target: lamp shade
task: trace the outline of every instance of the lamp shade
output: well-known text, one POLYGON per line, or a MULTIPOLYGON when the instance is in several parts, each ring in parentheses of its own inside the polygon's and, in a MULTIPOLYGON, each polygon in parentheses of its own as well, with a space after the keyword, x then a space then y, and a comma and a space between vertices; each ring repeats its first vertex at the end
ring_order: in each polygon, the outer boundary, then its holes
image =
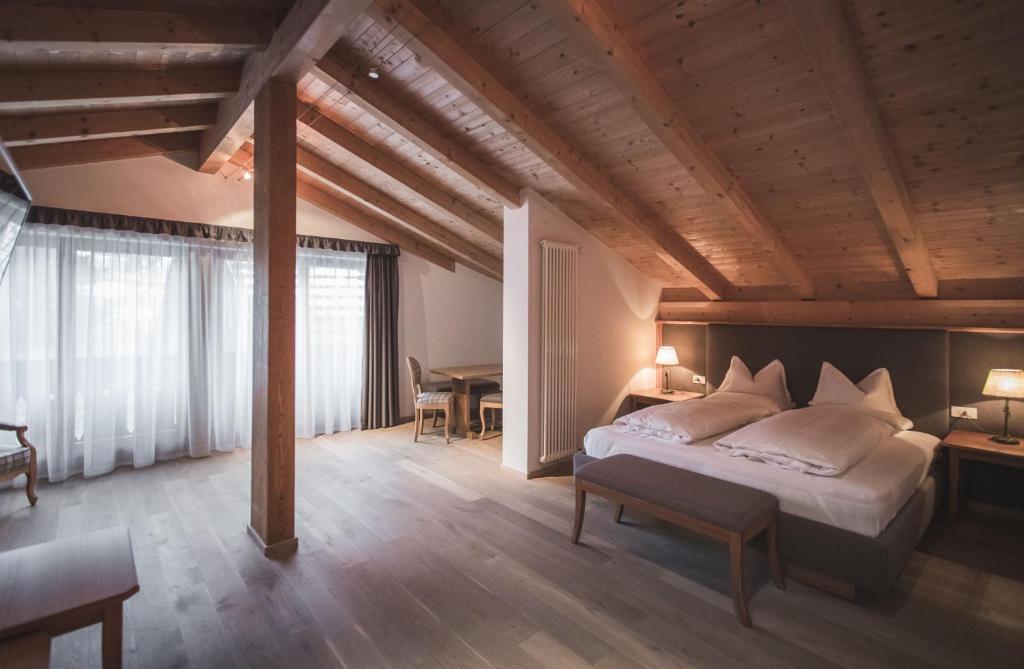
POLYGON ((1024 370, 1016 369, 992 369, 989 373, 982 391, 984 395, 1003 398, 1018 399, 1024 399, 1024 370))
POLYGON ((658 350, 655 361, 657 365, 678 365, 679 363, 678 357, 674 346, 661 346, 658 350))

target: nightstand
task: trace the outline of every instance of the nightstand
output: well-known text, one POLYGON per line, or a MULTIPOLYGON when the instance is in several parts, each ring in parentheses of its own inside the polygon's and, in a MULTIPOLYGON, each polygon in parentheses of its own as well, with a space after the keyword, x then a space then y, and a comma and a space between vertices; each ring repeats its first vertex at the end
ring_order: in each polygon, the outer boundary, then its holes
POLYGON ((629 396, 632 402, 633 411, 646 407, 661 404, 685 401, 704 397, 705 394, 679 390, 675 390, 672 394, 666 394, 662 393, 660 388, 654 388, 631 392, 629 396))
POLYGON ((947 435, 942 443, 947 449, 949 457, 949 502, 951 523, 956 524, 959 507, 960 460, 972 460, 1019 468, 1024 468, 1024 445, 1005 445, 994 442, 989 439, 991 435, 987 433, 959 430, 954 430, 947 435))

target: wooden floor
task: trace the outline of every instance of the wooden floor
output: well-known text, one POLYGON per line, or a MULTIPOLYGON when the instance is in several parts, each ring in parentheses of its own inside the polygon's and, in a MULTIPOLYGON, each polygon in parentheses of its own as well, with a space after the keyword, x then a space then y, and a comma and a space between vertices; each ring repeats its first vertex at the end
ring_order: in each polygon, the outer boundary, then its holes
MULTIPOLYGON (((755 561, 751 570, 753 630, 742 628, 733 616, 724 548, 627 512, 624 526, 614 526, 610 507, 593 500, 580 547, 569 544, 572 502, 570 479, 526 480, 498 466, 500 440, 411 443, 411 426, 370 433, 351 433, 298 443, 298 555, 284 564, 263 559, 247 536, 248 452, 240 451, 203 460, 184 460, 39 488, 39 506, 29 510, 20 491, 0 491, 0 547, 4 550, 121 524, 131 527, 142 590, 127 604, 125 625, 127 666, 157 667, 573 667, 882 666, 1020 666, 1024 654, 1024 583, 984 573, 958 563, 916 553, 892 594, 849 603, 793 583, 785 593, 768 584, 765 564, 755 561)), ((100 634, 94 627, 55 640, 54 667, 98 667, 100 634)))

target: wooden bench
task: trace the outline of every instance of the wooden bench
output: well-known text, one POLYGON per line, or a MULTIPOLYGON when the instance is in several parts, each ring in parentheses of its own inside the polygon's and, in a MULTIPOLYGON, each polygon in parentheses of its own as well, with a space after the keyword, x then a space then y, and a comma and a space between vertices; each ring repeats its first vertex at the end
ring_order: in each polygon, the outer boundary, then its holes
POLYGON ((575 477, 575 518, 571 541, 578 544, 584 518, 587 492, 618 502, 615 521, 620 522, 625 505, 707 536, 726 542, 729 546, 731 574, 736 615, 744 626, 752 626, 744 585, 744 549, 747 542, 761 532, 766 531, 773 580, 778 588, 786 589, 778 552, 776 533, 779 501, 769 493, 631 455, 621 454, 586 463, 577 469, 575 477))

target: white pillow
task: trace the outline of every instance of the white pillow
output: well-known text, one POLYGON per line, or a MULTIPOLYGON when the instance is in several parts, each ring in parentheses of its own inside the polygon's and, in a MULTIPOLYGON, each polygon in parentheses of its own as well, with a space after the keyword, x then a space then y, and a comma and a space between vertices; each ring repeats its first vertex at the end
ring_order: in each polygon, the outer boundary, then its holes
POLYGON ((723 392, 733 392, 760 395, 772 399, 778 406, 780 410, 789 409, 794 406, 787 386, 784 365, 778 360, 773 360, 753 376, 743 361, 738 356, 732 356, 729 369, 718 391, 723 392))
POLYGON ((910 429, 913 425, 912 421, 903 417, 896 403, 890 375, 886 368, 876 369, 855 385, 840 371, 828 362, 823 362, 815 395, 809 405, 836 404, 849 405, 893 415, 899 419, 894 421, 895 426, 905 430, 910 429))

